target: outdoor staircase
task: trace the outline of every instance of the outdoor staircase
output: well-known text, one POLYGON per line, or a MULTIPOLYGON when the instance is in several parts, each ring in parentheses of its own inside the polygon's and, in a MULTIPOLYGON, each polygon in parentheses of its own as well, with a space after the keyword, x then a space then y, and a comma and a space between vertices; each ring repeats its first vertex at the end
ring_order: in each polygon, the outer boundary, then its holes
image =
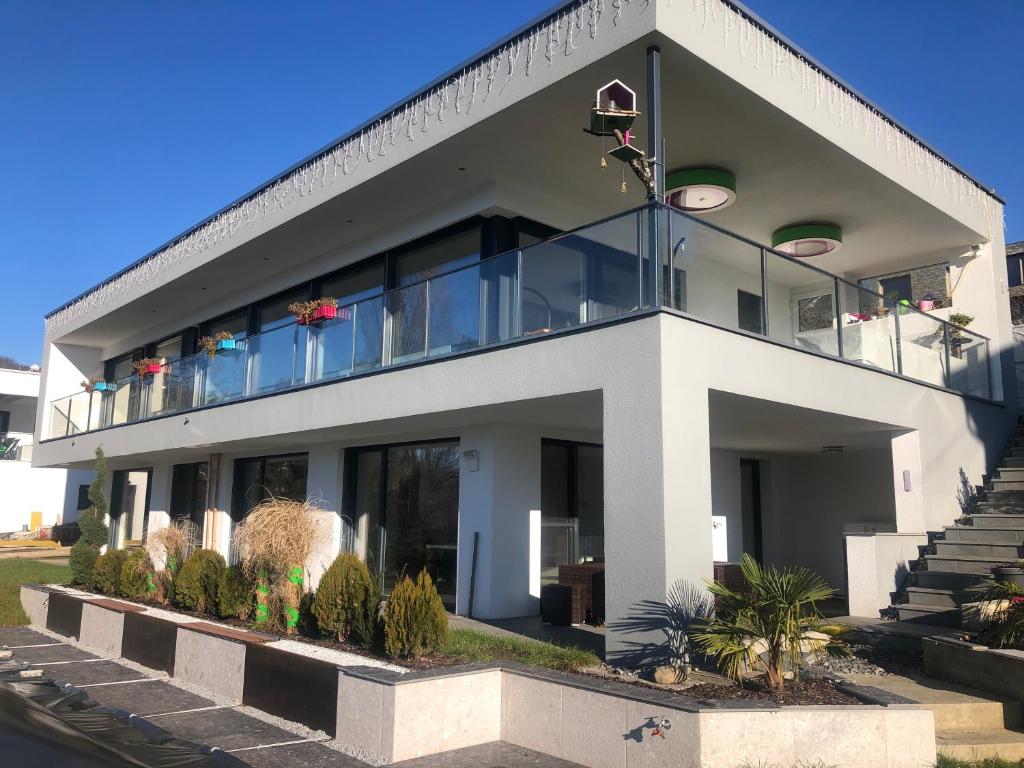
POLYGON ((941 533, 933 533, 906 585, 897 595, 890 611, 902 621, 957 627, 961 625, 961 605, 978 600, 978 594, 969 590, 991 578, 992 566, 1010 563, 1024 557, 1024 417, 1021 417, 1012 435, 1005 455, 996 472, 979 492, 967 519, 945 528, 941 533))

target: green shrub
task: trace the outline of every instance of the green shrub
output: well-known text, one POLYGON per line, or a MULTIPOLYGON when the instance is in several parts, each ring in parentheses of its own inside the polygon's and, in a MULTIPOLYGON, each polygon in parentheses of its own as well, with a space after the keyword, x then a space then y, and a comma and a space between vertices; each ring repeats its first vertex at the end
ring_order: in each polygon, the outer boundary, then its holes
POLYGON ((182 608, 202 612, 216 610, 218 603, 218 588, 222 573, 227 569, 224 558, 214 550, 198 549, 186 561, 175 579, 174 588, 174 596, 175 604, 182 608))
POLYGON ((149 598, 156 590, 152 565, 148 553, 142 549, 135 549, 125 559, 121 569, 119 580, 119 593, 126 598, 140 599, 149 598))
POLYGON ((75 585, 91 590, 95 585, 93 575, 96 563, 100 555, 100 550, 83 539, 79 539, 71 548, 70 552, 69 563, 72 573, 72 581, 75 585))
POLYGON ((223 618, 237 618, 243 621, 247 619, 252 610, 254 602, 254 584, 246 576, 240 565, 233 565, 223 570, 217 587, 217 611, 219 616, 223 618))
POLYGON ((105 594, 117 595, 120 585, 121 572, 129 553, 124 550, 115 550, 99 556, 95 563, 93 574, 93 584, 96 589, 105 594))
POLYGON ((93 573, 102 546, 108 543, 108 528, 104 521, 107 512, 106 501, 103 495, 103 488, 105 481, 105 457, 101 448, 96 448, 95 477, 88 489, 89 507, 81 513, 78 521, 81 532, 81 537, 72 548, 69 562, 73 575, 73 583, 90 589, 94 586, 93 573))
POLYGON ((351 639, 366 648, 372 647, 377 624, 379 595, 378 588, 365 563, 354 554, 340 554, 320 579, 311 608, 320 629, 324 634, 331 634, 343 642, 351 639))
POLYGON ((384 629, 385 651, 392 657, 422 656, 440 651, 448 641, 448 623, 444 606, 430 577, 424 568, 414 583, 407 575, 395 586, 382 613, 384 629))

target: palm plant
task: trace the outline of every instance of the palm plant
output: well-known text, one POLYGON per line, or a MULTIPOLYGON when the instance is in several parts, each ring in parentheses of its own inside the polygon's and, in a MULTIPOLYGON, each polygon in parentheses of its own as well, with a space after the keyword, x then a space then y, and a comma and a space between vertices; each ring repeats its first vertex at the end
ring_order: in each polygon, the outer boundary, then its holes
POLYGON ((717 582, 709 582, 709 590, 717 598, 715 617, 702 624, 694 635, 697 647, 706 654, 714 656, 719 669, 728 676, 740 682, 747 671, 759 669, 765 673, 771 688, 780 692, 784 687, 787 666, 795 675, 804 663, 805 654, 813 658, 827 655, 848 656, 850 652, 839 636, 847 627, 826 623, 815 605, 834 596, 835 592, 823 579, 808 569, 796 567, 779 570, 774 567, 763 567, 745 553, 741 560, 741 570, 747 585, 747 591, 737 593, 717 582))
POLYGON ((1014 583, 1005 581, 994 581, 983 589, 980 599, 993 605, 996 609, 992 620, 979 634, 980 640, 994 647, 1003 648, 1024 648, 1024 589, 1014 583))

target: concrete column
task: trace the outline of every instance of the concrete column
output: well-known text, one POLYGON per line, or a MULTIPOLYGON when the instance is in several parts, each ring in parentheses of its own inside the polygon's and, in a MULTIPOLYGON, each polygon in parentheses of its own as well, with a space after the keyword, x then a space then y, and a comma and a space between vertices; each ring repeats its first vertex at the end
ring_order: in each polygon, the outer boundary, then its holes
POLYGON ((465 430, 461 435, 459 564, 458 613, 468 614, 474 533, 479 533, 473 615, 482 618, 503 618, 536 614, 539 610, 539 539, 541 454, 539 433, 533 425, 495 424, 465 430))
POLYGON ((634 666, 646 665, 663 650, 666 639, 656 612, 672 585, 681 580, 699 586, 713 574, 712 550, 709 412, 706 388, 691 385, 683 360, 665 359, 660 380, 656 368, 620 390, 604 390, 604 468, 605 484, 607 653, 611 662, 634 666))
POLYGON ((340 515, 342 490, 341 477, 341 451, 335 443, 311 447, 308 454, 307 497, 323 510, 320 516, 322 528, 318 545, 306 563, 307 573, 307 587, 314 590, 323 573, 332 562, 339 552, 341 539, 341 519, 340 515))
POLYGON ((165 463, 153 465, 150 481, 148 531, 155 531, 168 526, 170 522, 170 507, 171 485, 173 469, 171 464, 165 463))
POLYGON ((921 533, 926 532, 924 490, 924 481, 920 449, 920 433, 916 430, 891 438, 891 448, 896 525, 898 533, 921 533))

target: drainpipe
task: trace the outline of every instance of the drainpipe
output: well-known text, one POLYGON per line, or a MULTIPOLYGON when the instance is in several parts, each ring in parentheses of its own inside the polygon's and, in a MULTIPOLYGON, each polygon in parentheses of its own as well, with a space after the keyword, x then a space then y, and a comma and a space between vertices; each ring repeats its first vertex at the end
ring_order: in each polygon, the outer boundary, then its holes
MULTIPOLYGON (((661 74, 661 51, 656 45, 647 48, 647 105, 648 131, 648 167, 653 177, 653 190, 648 193, 649 203, 664 203, 665 179, 663 160, 664 146, 662 135, 661 74)), ((649 231, 648 242, 650 251, 647 255, 649 272, 648 283, 650 294, 650 307, 661 307, 663 303, 662 264, 664 260, 664 249, 670 245, 660 242, 662 228, 659 223, 663 213, 658 207, 648 208, 649 231)))
POLYGON ((204 519, 204 530, 202 547, 210 549, 216 549, 217 512, 219 497, 219 483, 222 453, 209 454, 208 461, 206 512, 204 519))
POLYGON ((655 183, 655 192, 649 199, 664 202, 665 193, 664 152, 662 126, 661 52, 659 47, 651 45, 647 50, 647 100, 648 122, 648 154, 655 183))

